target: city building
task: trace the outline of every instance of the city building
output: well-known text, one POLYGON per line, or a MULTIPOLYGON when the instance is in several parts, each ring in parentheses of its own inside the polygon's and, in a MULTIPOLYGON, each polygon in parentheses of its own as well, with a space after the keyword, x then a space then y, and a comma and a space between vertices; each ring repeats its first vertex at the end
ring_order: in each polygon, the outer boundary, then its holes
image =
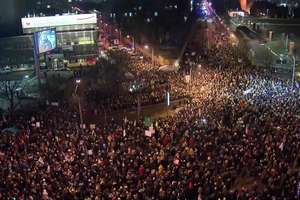
POLYGON ((72 63, 81 63, 81 65, 85 65, 87 60, 95 59, 97 55, 97 40, 98 36, 97 27, 97 18, 96 14, 67 14, 63 15, 38 17, 25 17, 21 19, 22 25, 23 35, 14 37, 2 38, 0 40, 0 67, 10 65, 10 67, 17 67, 27 66, 32 67, 34 62, 33 55, 33 44, 32 40, 34 32, 52 28, 56 28, 57 44, 57 48, 41 57, 40 63, 46 67, 53 67, 55 68, 68 65, 72 67, 72 63))

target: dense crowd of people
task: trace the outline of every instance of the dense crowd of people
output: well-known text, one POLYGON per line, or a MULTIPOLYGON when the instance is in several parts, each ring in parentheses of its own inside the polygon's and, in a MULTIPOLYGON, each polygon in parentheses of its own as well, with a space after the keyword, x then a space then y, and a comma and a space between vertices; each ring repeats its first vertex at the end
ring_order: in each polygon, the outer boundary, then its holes
MULTIPOLYGON (((87 126, 79 125, 78 114, 66 104, 47 108, 29 116, 22 115, 13 123, 21 131, 16 135, 1 135, 0 164, 0 199, 109 199, 113 200, 124 199, 150 200, 193 199, 197 200, 232 199, 250 200, 259 199, 298 199, 300 194, 300 178, 298 172, 300 161, 298 154, 300 147, 299 139, 300 135, 300 96, 298 88, 292 88, 289 82, 272 76, 267 72, 249 65, 246 58, 237 53, 232 55, 232 46, 224 40, 225 35, 218 35, 222 42, 214 44, 208 48, 202 47, 200 52, 196 47, 189 47, 184 55, 180 72, 163 72, 137 58, 130 57, 130 71, 134 76, 138 76, 143 89, 142 104, 160 102, 166 89, 160 85, 166 85, 172 96, 187 97, 191 99, 182 109, 172 116, 157 119, 150 128, 140 120, 130 121, 125 118, 120 122, 112 119, 105 123, 101 122, 87 126), (186 74, 191 75, 190 81, 185 80, 186 74), (144 134, 149 128, 151 134, 144 134)), ((113 100, 108 100, 109 104, 116 104, 130 106, 137 104, 128 94, 124 94, 113 100)), ((12 123, 3 119, 1 127, 8 127, 12 123)), ((110 107, 104 103, 103 107, 110 107)))
MULTIPOLYGON (((136 109, 139 99, 141 106, 146 106, 166 102, 166 96, 168 91, 172 97, 172 100, 177 100, 187 98, 187 93, 183 90, 177 90, 178 87, 171 88, 174 84, 183 82, 182 75, 172 71, 161 71, 157 65, 152 65, 151 60, 143 57, 138 53, 131 55, 125 53, 121 51, 113 51, 114 57, 121 60, 122 65, 129 67, 124 74, 129 74, 129 78, 124 77, 119 83, 122 87, 118 92, 111 93, 110 95, 106 96, 101 95, 96 89, 88 90, 87 95, 89 104, 100 105, 97 109, 99 114, 105 109, 106 112, 113 112, 136 109)), ((94 105, 91 109, 95 109, 94 105)))

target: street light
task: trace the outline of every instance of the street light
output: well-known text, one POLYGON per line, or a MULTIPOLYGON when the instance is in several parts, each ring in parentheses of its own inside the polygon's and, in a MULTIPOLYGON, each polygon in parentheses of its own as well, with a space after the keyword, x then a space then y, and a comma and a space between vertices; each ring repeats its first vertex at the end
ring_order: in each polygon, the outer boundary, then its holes
MULTIPOLYGON (((151 48, 151 58, 152 66, 154 66, 154 50, 152 46, 151 48)), ((145 45, 144 48, 148 50, 150 47, 147 45, 145 45)))
POLYGON ((174 63, 175 68, 178 69, 179 65, 179 60, 176 60, 174 63))
POLYGON ((295 72, 296 64, 296 60, 294 55, 292 55, 293 62, 292 77, 292 88, 294 88, 295 78, 295 72))
POLYGON ((80 83, 81 83, 81 80, 80 79, 76 79, 75 84, 76 82, 75 92, 74 90, 75 97, 77 97, 78 102, 78 106, 80 118, 80 126, 84 125, 83 124, 83 120, 82 111, 80 97, 77 93, 78 88, 80 83))
POLYGON ((129 88, 129 92, 132 93, 136 93, 137 95, 137 109, 138 119, 140 118, 141 108, 141 102, 140 98, 141 94, 140 82, 138 81, 139 82, 133 81, 135 82, 131 84, 129 88))
MULTIPOLYGON (((132 38, 132 49, 135 50, 135 41, 133 35, 132 38)), ((129 35, 125 36, 128 38, 126 39, 130 39, 130 36, 129 35)))

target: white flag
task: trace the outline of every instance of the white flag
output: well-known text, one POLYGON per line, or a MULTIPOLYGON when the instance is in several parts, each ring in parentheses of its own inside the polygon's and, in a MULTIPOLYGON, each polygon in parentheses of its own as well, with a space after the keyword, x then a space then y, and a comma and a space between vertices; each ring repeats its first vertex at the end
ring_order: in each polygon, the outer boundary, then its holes
POLYGON ((282 152, 283 151, 284 145, 283 141, 279 146, 279 148, 282 152))

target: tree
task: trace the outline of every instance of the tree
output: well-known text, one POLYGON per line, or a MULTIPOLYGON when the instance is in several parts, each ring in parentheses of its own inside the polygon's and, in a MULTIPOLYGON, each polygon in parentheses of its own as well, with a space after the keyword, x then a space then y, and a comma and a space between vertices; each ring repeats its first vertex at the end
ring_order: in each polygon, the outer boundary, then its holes
POLYGON ((263 59, 264 57, 263 62, 264 66, 268 68, 272 67, 273 61, 273 57, 270 51, 267 50, 263 52, 263 59))
POLYGON ((9 104, 8 107, 8 111, 11 117, 12 117, 16 109, 20 102, 17 102, 18 89, 19 85, 20 85, 18 81, 3 81, 1 82, 0 83, 0 91, 1 97, 7 100, 9 104))

